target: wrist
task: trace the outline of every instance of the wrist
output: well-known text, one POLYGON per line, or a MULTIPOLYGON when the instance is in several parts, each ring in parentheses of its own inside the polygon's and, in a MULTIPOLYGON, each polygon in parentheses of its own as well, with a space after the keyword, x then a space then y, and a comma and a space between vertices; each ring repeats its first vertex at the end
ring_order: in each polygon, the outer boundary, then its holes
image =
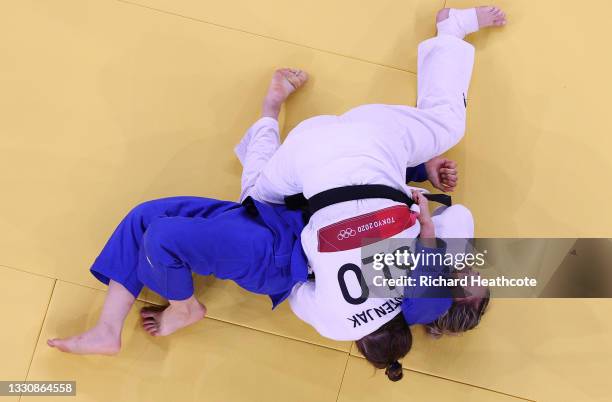
POLYGON ((280 108, 277 108, 269 106, 265 106, 262 108, 262 112, 260 117, 269 117, 278 120, 280 112, 280 108))
POLYGON ((421 226, 420 231, 420 237, 423 238, 435 238, 435 228, 432 221, 428 220, 429 221, 420 222, 421 226))

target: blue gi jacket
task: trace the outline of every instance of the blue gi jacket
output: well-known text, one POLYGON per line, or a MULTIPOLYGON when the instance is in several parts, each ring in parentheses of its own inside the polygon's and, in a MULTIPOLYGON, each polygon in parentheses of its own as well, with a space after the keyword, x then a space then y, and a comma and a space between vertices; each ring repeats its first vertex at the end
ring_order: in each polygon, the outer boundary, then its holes
MULTIPOLYGON (((275 255, 278 265, 282 265, 289 266, 293 285, 297 283, 306 281, 308 274, 308 267, 307 258, 303 250, 300 236, 305 224, 304 223, 301 211, 287 209, 284 205, 262 203, 249 197, 245 200, 245 204, 251 204, 256 209, 259 216, 265 223, 268 228, 273 231, 277 244, 275 244, 275 255)), ((269 295, 272 301, 274 308, 283 301, 291 294, 292 286, 282 293, 269 295)))
MULTIPOLYGON (((450 289, 443 287, 420 286, 420 277, 425 277, 436 278, 441 276, 446 277, 448 273, 447 267, 443 265, 435 265, 419 264, 416 269, 412 272, 411 277, 416 279, 417 285, 413 287, 406 287, 402 304, 402 312, 406 321, 410 325, 431 323, 447 311, 450 307, 452 303, 452 297, 450 289)), ((437 255, 441 256, 441 261, 446 251, 446 246, 444 241, 437 239, 437 248, 430 248, 424 247, 417 239, 415 254, 422 254, 437 255)), ((435 262, 438 258, 430 258, 428 259, 435 262)))

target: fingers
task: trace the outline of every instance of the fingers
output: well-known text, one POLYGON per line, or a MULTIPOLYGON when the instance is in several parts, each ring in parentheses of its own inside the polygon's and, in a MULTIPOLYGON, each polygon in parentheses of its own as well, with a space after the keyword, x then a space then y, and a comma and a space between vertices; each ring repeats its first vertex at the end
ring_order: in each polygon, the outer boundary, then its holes
POLYGON ((446 192, 452 192, 455 188, 457 184, 458 180, 458 176, 457 165, 454 161, 446 159, 439 170, 441 188, 439 189, 446 192))
POLYGON ((415 190, 411 190, 411 195, 414 202, 418 205, 420 205, 419 198, 419 192, 415 190))
POLYGON ((431 221, 430 213, 427 198, 420 191, 416 190, 412 190, 412 197, 415 202, 419 207, 419 213, 417 214, 417 218, 422 225, 431 221))
POLYGON ((448 186, 444 184, 441 184, 441 186, 440 190, 442 190, 444 192, 454 192, 456 186, 448 186))
POLYGON ((415 203, 421 207, 427 208, 428 202, 427 198, 419 191, 417 190, 411 190, 412 192, 412 197, 415 202, 415 203))
POLYGON ((456 180, 454 181, 442 181, 440 186, 439 189, 445 192, 453 192, 455 189, 457 185, 457 181, 456 180))
POLYGON ((449 159, 444 159, 444 163, 442 165, 443 167, 451 169, 455 169, 457 168, 457 164, 456 162, 449 159))
POLYGON ((449 174, 442 176, 440 181, 448 186, 452 186, 457 185, 457 181, 460 179, 458 179, 456 174, 449 174))

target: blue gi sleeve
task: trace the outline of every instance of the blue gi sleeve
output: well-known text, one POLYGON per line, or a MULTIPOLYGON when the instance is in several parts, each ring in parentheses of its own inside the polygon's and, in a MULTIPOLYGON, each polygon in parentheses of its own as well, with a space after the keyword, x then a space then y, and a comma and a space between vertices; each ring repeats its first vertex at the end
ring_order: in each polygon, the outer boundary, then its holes
POLYGON ((415 182, 423 182, 428 179, 427 174, 426 168, 424 163, 421 164, 414 167, 408 167, 406 170, 406 183, 415 182))
POLYGON ((449 272, 448 268, 443 263, 446 250, 446 243, 437 238, 437 248, 432 248, 424 247, 417 238, 415 255, 429 256, 425 259, 425 263, 419 264, 412 272, 411 277, 416 279, 416 285, 406 287, 402 304, 402 312, 406 321, 409 325, 420 324, 426 324, 432 322, 447 311, 450 307, 452 303, 452 299, 451 290, 446 287, 436 287, 423 285, 420 278, 436 278, 442 276, 447 277, 449 272))

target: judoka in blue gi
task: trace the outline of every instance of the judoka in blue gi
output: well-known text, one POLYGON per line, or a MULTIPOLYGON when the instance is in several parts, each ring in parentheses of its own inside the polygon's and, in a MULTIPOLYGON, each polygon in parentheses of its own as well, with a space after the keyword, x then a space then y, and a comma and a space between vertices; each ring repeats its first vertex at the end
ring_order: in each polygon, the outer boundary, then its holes
MULTIPOLYGON (((242 203, 187 196, 161 199, 145 202, 132 209, 117 227, 91 268, 91 273, 109 287, 102 312, 95 327, 84 333, 70 338, 49 340, 48 344, 63 351, 80 354, 116 354, 120 349, 121 332, 125 318, 144 285, 172 303, 165 309, 150 307, 142 310, 144 328, 154 336, 166 335, 202 319, 207 309, 195 298, 192 273, 233 280, 244 289, 255 293, 269 295, 274 308, 286 298, 295 284, 307 280, 308 271, 299 236, 304 225, 301 211, 289 210, 283 205, 265 204, 249 198, 242 203)), ((451 190, 456 182, 456 169, 440 167, 432 180, 451 190), (443 170, 449 172, 442 178, 439 172, 443 170)), ((407 169, 408 177, 422 181, 427 175, 423 166, 407 169)), ((438 161, 437 166, 454 166, 450 160, 438 161)), ((426 301, 428 307, 437 304, 426 301)), ((448 301, 442 301, 442 310, 448 301)))

